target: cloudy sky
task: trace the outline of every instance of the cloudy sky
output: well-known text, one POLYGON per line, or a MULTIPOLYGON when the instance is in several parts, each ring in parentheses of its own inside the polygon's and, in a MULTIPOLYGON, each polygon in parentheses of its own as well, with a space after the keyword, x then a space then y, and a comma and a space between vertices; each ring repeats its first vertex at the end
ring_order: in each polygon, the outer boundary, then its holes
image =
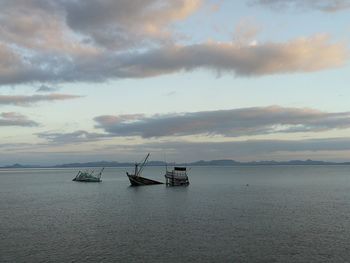
POLYGON ((131 161, 140 159, 147 152, 152 152, 152 159, 185 162, 203 159, 268 160, 310 159, 339 161, 350 161, 350 0, 245 0, 239 1, 215 0, 0 0, 0 166, 14 163, 49 164, 106 160, 131 161))

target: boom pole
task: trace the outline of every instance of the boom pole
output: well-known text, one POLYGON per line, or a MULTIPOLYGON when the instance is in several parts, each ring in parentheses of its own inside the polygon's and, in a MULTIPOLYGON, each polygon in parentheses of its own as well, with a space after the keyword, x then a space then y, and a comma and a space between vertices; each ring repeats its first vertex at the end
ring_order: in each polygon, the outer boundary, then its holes
POLYGON ((142 171, 150 155, 150 154, 149 152, 140 166, 140 168, 136 175, 138 176, 142 171))

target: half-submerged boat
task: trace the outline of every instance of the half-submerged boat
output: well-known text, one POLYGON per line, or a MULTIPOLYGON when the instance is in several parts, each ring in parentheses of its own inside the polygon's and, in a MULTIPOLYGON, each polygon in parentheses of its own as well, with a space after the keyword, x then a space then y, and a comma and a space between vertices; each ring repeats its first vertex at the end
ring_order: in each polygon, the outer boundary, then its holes
POLYGON ((169 171, 166 169, 165 177, 167 186, 185 186, 189 185, 189 181, 187 173, 187 168, 185 167, 174 167, 173 170, 169 171))
POLYGON ((134 174, 129 174, 127 171, 126 173, 129 179, 131 186, 138 186, 149 185, 164 184, 161 182, 157 181, 140 176, 145 166, 150 155, 150 153, 149 152, 143 161, 144 162, 139 163, 135 163, 135 167, 134 174))
POLYGON ((104 169, 103 167, 100 172, 96 175, 94 175, 94 170, 90 172, 88 171, 83 171, 85 172, 79 171, 78 173, 72 181, 85 182, 100 182, 102 181, 101 177, 104 169))

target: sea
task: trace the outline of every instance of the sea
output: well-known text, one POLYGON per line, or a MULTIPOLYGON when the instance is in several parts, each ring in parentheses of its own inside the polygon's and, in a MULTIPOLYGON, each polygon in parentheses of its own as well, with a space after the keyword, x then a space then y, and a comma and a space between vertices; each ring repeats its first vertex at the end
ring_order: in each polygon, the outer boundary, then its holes
MULTIPOLYGON (((52 169, 0 169, 0 262, 210 262, 350 262, 350 166, 308 166, 297 166, 192 167, 189 171, 190 186, 186 187, 169 187, 162 185, 130 187, 125 172, 128 168, 105 168, 101 183, 84 183, 71 181, 80 168, 52 169)), ((164 181, 164 167, 145 167, 144 176, 164 181)))

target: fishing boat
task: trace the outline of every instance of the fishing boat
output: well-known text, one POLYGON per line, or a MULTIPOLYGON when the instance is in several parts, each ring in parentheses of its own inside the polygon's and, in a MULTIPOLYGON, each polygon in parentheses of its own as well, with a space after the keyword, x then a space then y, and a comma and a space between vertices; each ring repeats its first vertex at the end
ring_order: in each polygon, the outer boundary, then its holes
POLYGON ((72 181, 85 182, 100 182, 102 181, 101 177, 104 169, 103 167, 97 175, 94 175, 94 170, 90 171, 92 172, 86 171, 79 171, 77 175, 74 177, 72 181))
POLYGON ((157 181, 140 176, 144 168, 147 163, 150 154, 149 152, 141 163, 135 163, 135 167, 134 174, 129 174, 127 171, 126 173, 129 179, 131 186, 138 186, 149 185, 164 184, 161 182, 157 181))
POLYGON ((185 167, 174 167, 173 170, 169 171, 168 170, 166 167, 166 171, 165 176, 167 186, 185 186, 189 185, 189 181, 187 173, 187 168, 185 167))

